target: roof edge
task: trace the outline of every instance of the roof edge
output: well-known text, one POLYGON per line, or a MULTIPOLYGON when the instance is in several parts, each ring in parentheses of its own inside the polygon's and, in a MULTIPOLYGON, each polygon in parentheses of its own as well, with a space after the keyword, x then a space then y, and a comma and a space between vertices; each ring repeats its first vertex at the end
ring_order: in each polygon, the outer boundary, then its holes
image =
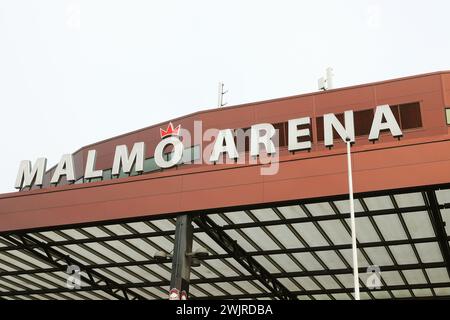
POLYGON ((224 108, 205 109, 174 118, 145 127, 122 134, 83 146, 73 153, 75 154, 87 148, 122 137, 140 132, 152 128, 160 126, 168 122, 172 122, 197 115, 212 112, 217 112, 260 104, 270 103, 280 101, 310 96, 320 95, 335 92, 354 89, 358 88, 378 85, 388 83, 401 81, 431 76, 446 74, 450 74, 450 70, 441 70, 443 71, 438 71, 409 76, 402 77, 355 85, 332 89, 324 91, 318 91, 284 97, 264 100, 235 105, 224 108))

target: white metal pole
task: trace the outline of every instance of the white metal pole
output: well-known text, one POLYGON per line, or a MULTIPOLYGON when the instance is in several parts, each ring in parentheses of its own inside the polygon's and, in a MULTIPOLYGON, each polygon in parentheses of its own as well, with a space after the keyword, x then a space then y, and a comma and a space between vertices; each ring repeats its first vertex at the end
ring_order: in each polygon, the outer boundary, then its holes
POLYGON ((223 106, 223 83, 221 82, 219 82, 218 87, 218 106, 219 108, 223 106))
POLYGON ((346 142, 347 144, 347 153, 348 173, 349 195, 350 214, 351 220, 351 225, 352 247, 353 270, 354 280, 354 288, 355 300, 360 300, 359 280, 358 263, 357 254, 356 239, 355 218, 354 207, 353 188, 352 175, 351 152, 351 142, 348 138, 346 142))
POLYGON ((333 72, 333 68, 330 67, 326 69, 326 75, 327 89, 329 90, 334 89, 334 84, 333 79, 334 75, 333 72))

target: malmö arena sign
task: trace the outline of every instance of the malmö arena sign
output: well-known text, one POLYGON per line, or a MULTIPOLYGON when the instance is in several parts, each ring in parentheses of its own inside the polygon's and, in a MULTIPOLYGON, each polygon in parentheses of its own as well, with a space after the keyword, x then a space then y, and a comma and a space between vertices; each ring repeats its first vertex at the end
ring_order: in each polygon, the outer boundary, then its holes
MULTIPOLYGON (((197 160, 207 164, 214 164, 220 162, 223 154, 228 155, 226 159, 232 163, 239 160, 240 156, 239 150, 245 143, 245 137, 249 137, 250 143, 249 160, 272 163, 276 158, 278 143, 278 132, 271 123, 259 123, 251 126, 247 132, 240 130, 224 129, 220 130, 210 129, 201 133, 203 140, 215 138, 205 149, 203 157, 197 160)), ((170 122, 166 130, 160 128, 160 136, 162 140, 155 146, 154 157, 156 165, 163 169, 172 167, 182 162, 185 147, 191 144, 191 134, 179 125, 175 128, 170 122), (170 156, 167 156, 166 149, 171 149, 170 156)), ((118 176, 121 172, 129 174, 133 168, 137 172, 142 172, 144 167, 146 142, 135 142, 130 152, 125 144, 116 146, 112 165, 112 176, 118 176)), ((355 129, 353 111, 344 111, 344 124, 332 113, 324 114, 323 119, 324 146, 332 148, 334 139, 334 131, 344 141, 348 140, 355 143, 355 129)), ((20 189, 35 186, 42 186, 47 163, 47 158, 38 158, 33 165, 30 160, 23 160, 20 164, 14 188, 20 189)), ((393 137, 402 137, 402 131, 389 105, 381 105, 376 107, 368 139, 372 141, 379 139, 380 132, 388 130, 393 137)), ((288 120, 288 150, 292 152, 311 149, 311 133, 309 128, 301 128, 311 124, 311 116, 288 120)), ((68 182, 75 182, 77 175, 72 154, 64 154, 58 163, 51 178, 51 184, 58 184, 61 178, 65 177, 68 182)), ((103 170, 95 169, 96 157, 96 150, 88 150, 84 174, 84 179, 102 178, 103 170)), ((275 174, 277 170, 261 170, 261 174, 266 175, 275 174)))

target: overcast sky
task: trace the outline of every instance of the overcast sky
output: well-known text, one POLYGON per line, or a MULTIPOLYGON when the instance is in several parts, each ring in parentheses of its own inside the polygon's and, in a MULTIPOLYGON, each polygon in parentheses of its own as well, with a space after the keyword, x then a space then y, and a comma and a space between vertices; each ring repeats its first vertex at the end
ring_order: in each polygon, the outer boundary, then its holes
POLYGON ((37 157, 48 157, 48 167, 55 165, 63 153, 72 153, 84 145, 200 110, 214 108, 217 103, 217 82, 224 81, 229 93, 224 99, 231 105, 316 91, 318 79, 329 65, 335 70, 335 86, 340 87, 435 71, 450 69, 449 13, 450 0, 414 0, 367 1, 363 0, 282 1, 216 0, 163 1, 61 0, 0 0, 0 193, 12 191, 20 160, 26 159, 34 162, 37 157))

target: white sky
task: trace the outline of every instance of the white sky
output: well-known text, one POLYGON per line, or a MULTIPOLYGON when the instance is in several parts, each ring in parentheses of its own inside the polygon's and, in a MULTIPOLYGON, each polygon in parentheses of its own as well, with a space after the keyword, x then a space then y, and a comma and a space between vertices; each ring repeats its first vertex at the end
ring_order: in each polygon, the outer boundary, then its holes
POLYGON ((0 188, 0 193, 12 191, 20 160, 48 157, 48 167, 55 164, 63 153, 70 153, 85 145, 189 113, 215 107, 217 102, 217 82, 224 81, 229 92, 225 100, 231 105, 316 91, 317 80, 328 66, 333 66, 336 75, 334 84, 339 87, 434 71, 450 69, 450 0, 431 0, 427 1, 409 0, 372 1, 360 0, 285 1, 213 0, 165 1, 59 0, 48 1, 0 0, 0 188))

